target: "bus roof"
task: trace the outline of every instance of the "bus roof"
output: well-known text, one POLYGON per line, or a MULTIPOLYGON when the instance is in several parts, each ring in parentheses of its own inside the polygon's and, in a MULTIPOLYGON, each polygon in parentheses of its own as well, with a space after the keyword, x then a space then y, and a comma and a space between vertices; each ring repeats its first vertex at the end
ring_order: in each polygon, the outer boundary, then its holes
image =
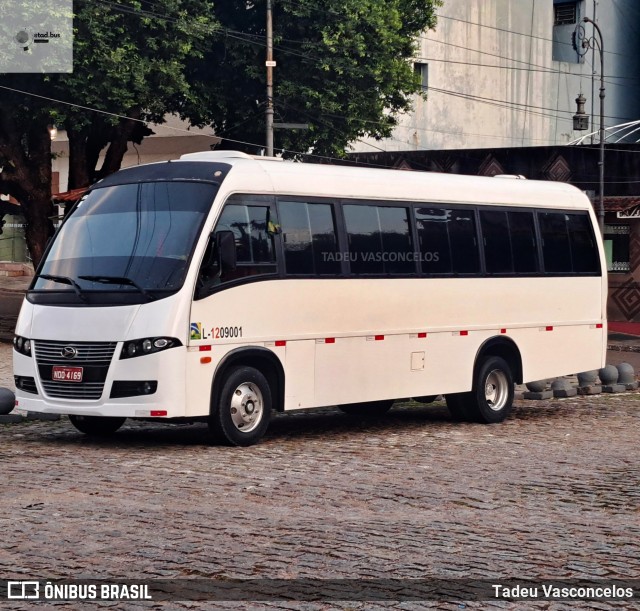
POLYGON ((265 183, 255 175, 261 175, 267 179, 275 193, 289 195, 384 200, 397 200, 439 202, 460 202, 534 206, 539 208, 590 209, 591 203, 582 191, 568 184, 554 181, 529 181, 517 176, 484 177, 427 172, 322 164, 297 163, 269 157, 253 157, 239 151, 216 151, 182 155, 180 161, 224 163, 232 166, 225 180, 225 190, 265 193, 265 183))

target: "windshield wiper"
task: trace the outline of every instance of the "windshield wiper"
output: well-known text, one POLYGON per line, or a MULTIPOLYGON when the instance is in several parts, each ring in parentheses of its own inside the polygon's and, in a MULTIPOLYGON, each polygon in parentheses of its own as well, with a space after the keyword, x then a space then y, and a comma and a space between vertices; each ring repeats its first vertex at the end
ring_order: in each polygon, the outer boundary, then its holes
POLYGON ((35 277, 56 282, 67 284, 72 286, 75 292, 82 301, 85 302, 87 301, 86 297, 83 293, 78 283, 71 278, 66 276, 53 275, 47 274, 39 274, 35 277))
POLYGON ((80 279, 106 284, 124 284, 134 287, 150 301, 155 299, 155 297, 133 280, 127 277, 94 275, 82 275, 77 277, 80 279))

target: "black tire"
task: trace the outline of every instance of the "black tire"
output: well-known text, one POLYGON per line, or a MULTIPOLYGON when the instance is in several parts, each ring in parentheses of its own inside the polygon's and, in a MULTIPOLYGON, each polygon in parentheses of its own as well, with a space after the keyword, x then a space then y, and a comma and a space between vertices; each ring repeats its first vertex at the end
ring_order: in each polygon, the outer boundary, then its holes
POLYGON ((467 408, 466 401, 467 403, 469 393, 459 393, 455 394, 449 394, 444 397, 449 411, 453 420, 460 422, 467 422, 472 420, 467 408))
POLYGON ((384 401, 365 402, 361 403, 347 404, 338 406, 340 410, 349 415, 368 416, 379 416, 383 415, 390 410, 394 403, 394 400, 382 400, 384 401))
POLYGON ((95 436, 107 436, 116 432, 124 423, 127 418, 121 417, 109 417, 89 416, 69 415, 69 419, 75 428, 86 435, 95 436))
POLYGON ((247 447, 256 443, 264 436, 269 424, 272 406, 272 394, 268 381, 260 371, 251 367, 241 366, 231 369, 227 374, 219 398, 212 406, 208 424, 213 441, 223 443, 227 445, 247 447))
POLYGON ((469 393, 461 393, 447 396, 447 404, 454 418, 461 420, 466 420, 488 424, 502 422, 512 410, 514 394, 513 374, 509 365, 502 357, 490 356, 485 358, 477 364, 472 389, 469 393))

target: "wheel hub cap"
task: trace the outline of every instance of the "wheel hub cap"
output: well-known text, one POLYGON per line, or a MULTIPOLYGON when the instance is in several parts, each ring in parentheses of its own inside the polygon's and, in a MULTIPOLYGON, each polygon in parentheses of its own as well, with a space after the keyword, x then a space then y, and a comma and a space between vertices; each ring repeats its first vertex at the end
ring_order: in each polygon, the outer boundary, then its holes
POLYGON ((255 429, 261 422, 264 408, 263 399, 261 392, 253 383, 242 383, 236 389, 232 397, 230 409, 232 424, 239 430, 243 432, 249 432, 255 429))
POLYGON ((504 408, 508 400, 509 394, 509 390, 507 378, 503 371, 497 369, 490 372, 486 379, 485 390, 485 398, 488 407, 494 411, 499 411, 504 408))

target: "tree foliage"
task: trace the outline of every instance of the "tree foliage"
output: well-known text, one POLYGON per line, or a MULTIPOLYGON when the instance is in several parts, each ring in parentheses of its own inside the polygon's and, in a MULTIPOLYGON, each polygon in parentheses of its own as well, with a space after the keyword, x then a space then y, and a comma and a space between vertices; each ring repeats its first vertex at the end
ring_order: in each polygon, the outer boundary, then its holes
MULTIPOLYGON (((276 147, 288 151, 309 151, 321 155, 342 156, 349 142, 366 135, 378 138, 389 136, 397 121, 398 114, 410 109, 413 95, 420 92, 421 84, 409 60, 415 56, 419 33, 435 26, 435 8, 442 3, 438 0, 345 0, 338 2, 327 0, 273 0, 274 58, 278 62, 274 72, 275 122, 308 123, 308 131, 275 130, 276 147)), ((199 108, 187 108, 187 114, 202 123, 211 122, 217 134, 230 139, 223 144, 228 148, 244 148, 255 153, 265 138, 265 0, 253 4, 221 3, 216 4, 216 17, 227 35, 217 38, 203 60, 192 62, 188 68, 198 100, 206 102, 199 108)))
MULTIPOLYGON (((69 137, 69 188, 85 186, 119 168, 129 142, 138 142, 151 133, 146 122, 162 122, 168 113, 174 113, 198 126, 211 125, 224 140, 221 146, 258 152, 265 139, 265 40, 266 0, 231 2, 208 0, 77 0, 74 4, 74 70, 72 74, 0 74, 0 192, 14 196, 21 203, 27 223, 27 243, 35 264, 39 261, 51 230, 51 145, 46 126, 53 123, 66 129, 69 137)), ((298 151, 341 156, 349 142, 361 136, 388 137, 399 113, 408 110, 421 85, 409 62, 416 50, 416 36, 435 25, 434 10, 441 0, 273 0, 276 122, 307 123, 308 131, 276 130, 276 147, 291 155, 298 151)))
MULTIPOLYGON (((156 0, 152 3, 135 0, 76 0, 75 5, 74 32, 74 70, 72 74, 0 74, 0 148, 0 192, 14 196, 20 203, 27 223, 26 240, 35 265, 40 261, 47 240, 53 229, 51 222, 51 145, 47 125, 55 124, 66 129, 69 137, 69 188, 87 185, 119 168, 129 141, 140 142, 143 137, 151 133, 140 120, 161 121, 165 113, 174 111, 178 99, 183 103, 192 95, 186 77, 186 63, 201 56, 215 27, 210 0, 156 0), (103 165, 97 167, 100 151, 105 155, 103 165)), ((38 10, 37 1, 31 9, 38 10)))

